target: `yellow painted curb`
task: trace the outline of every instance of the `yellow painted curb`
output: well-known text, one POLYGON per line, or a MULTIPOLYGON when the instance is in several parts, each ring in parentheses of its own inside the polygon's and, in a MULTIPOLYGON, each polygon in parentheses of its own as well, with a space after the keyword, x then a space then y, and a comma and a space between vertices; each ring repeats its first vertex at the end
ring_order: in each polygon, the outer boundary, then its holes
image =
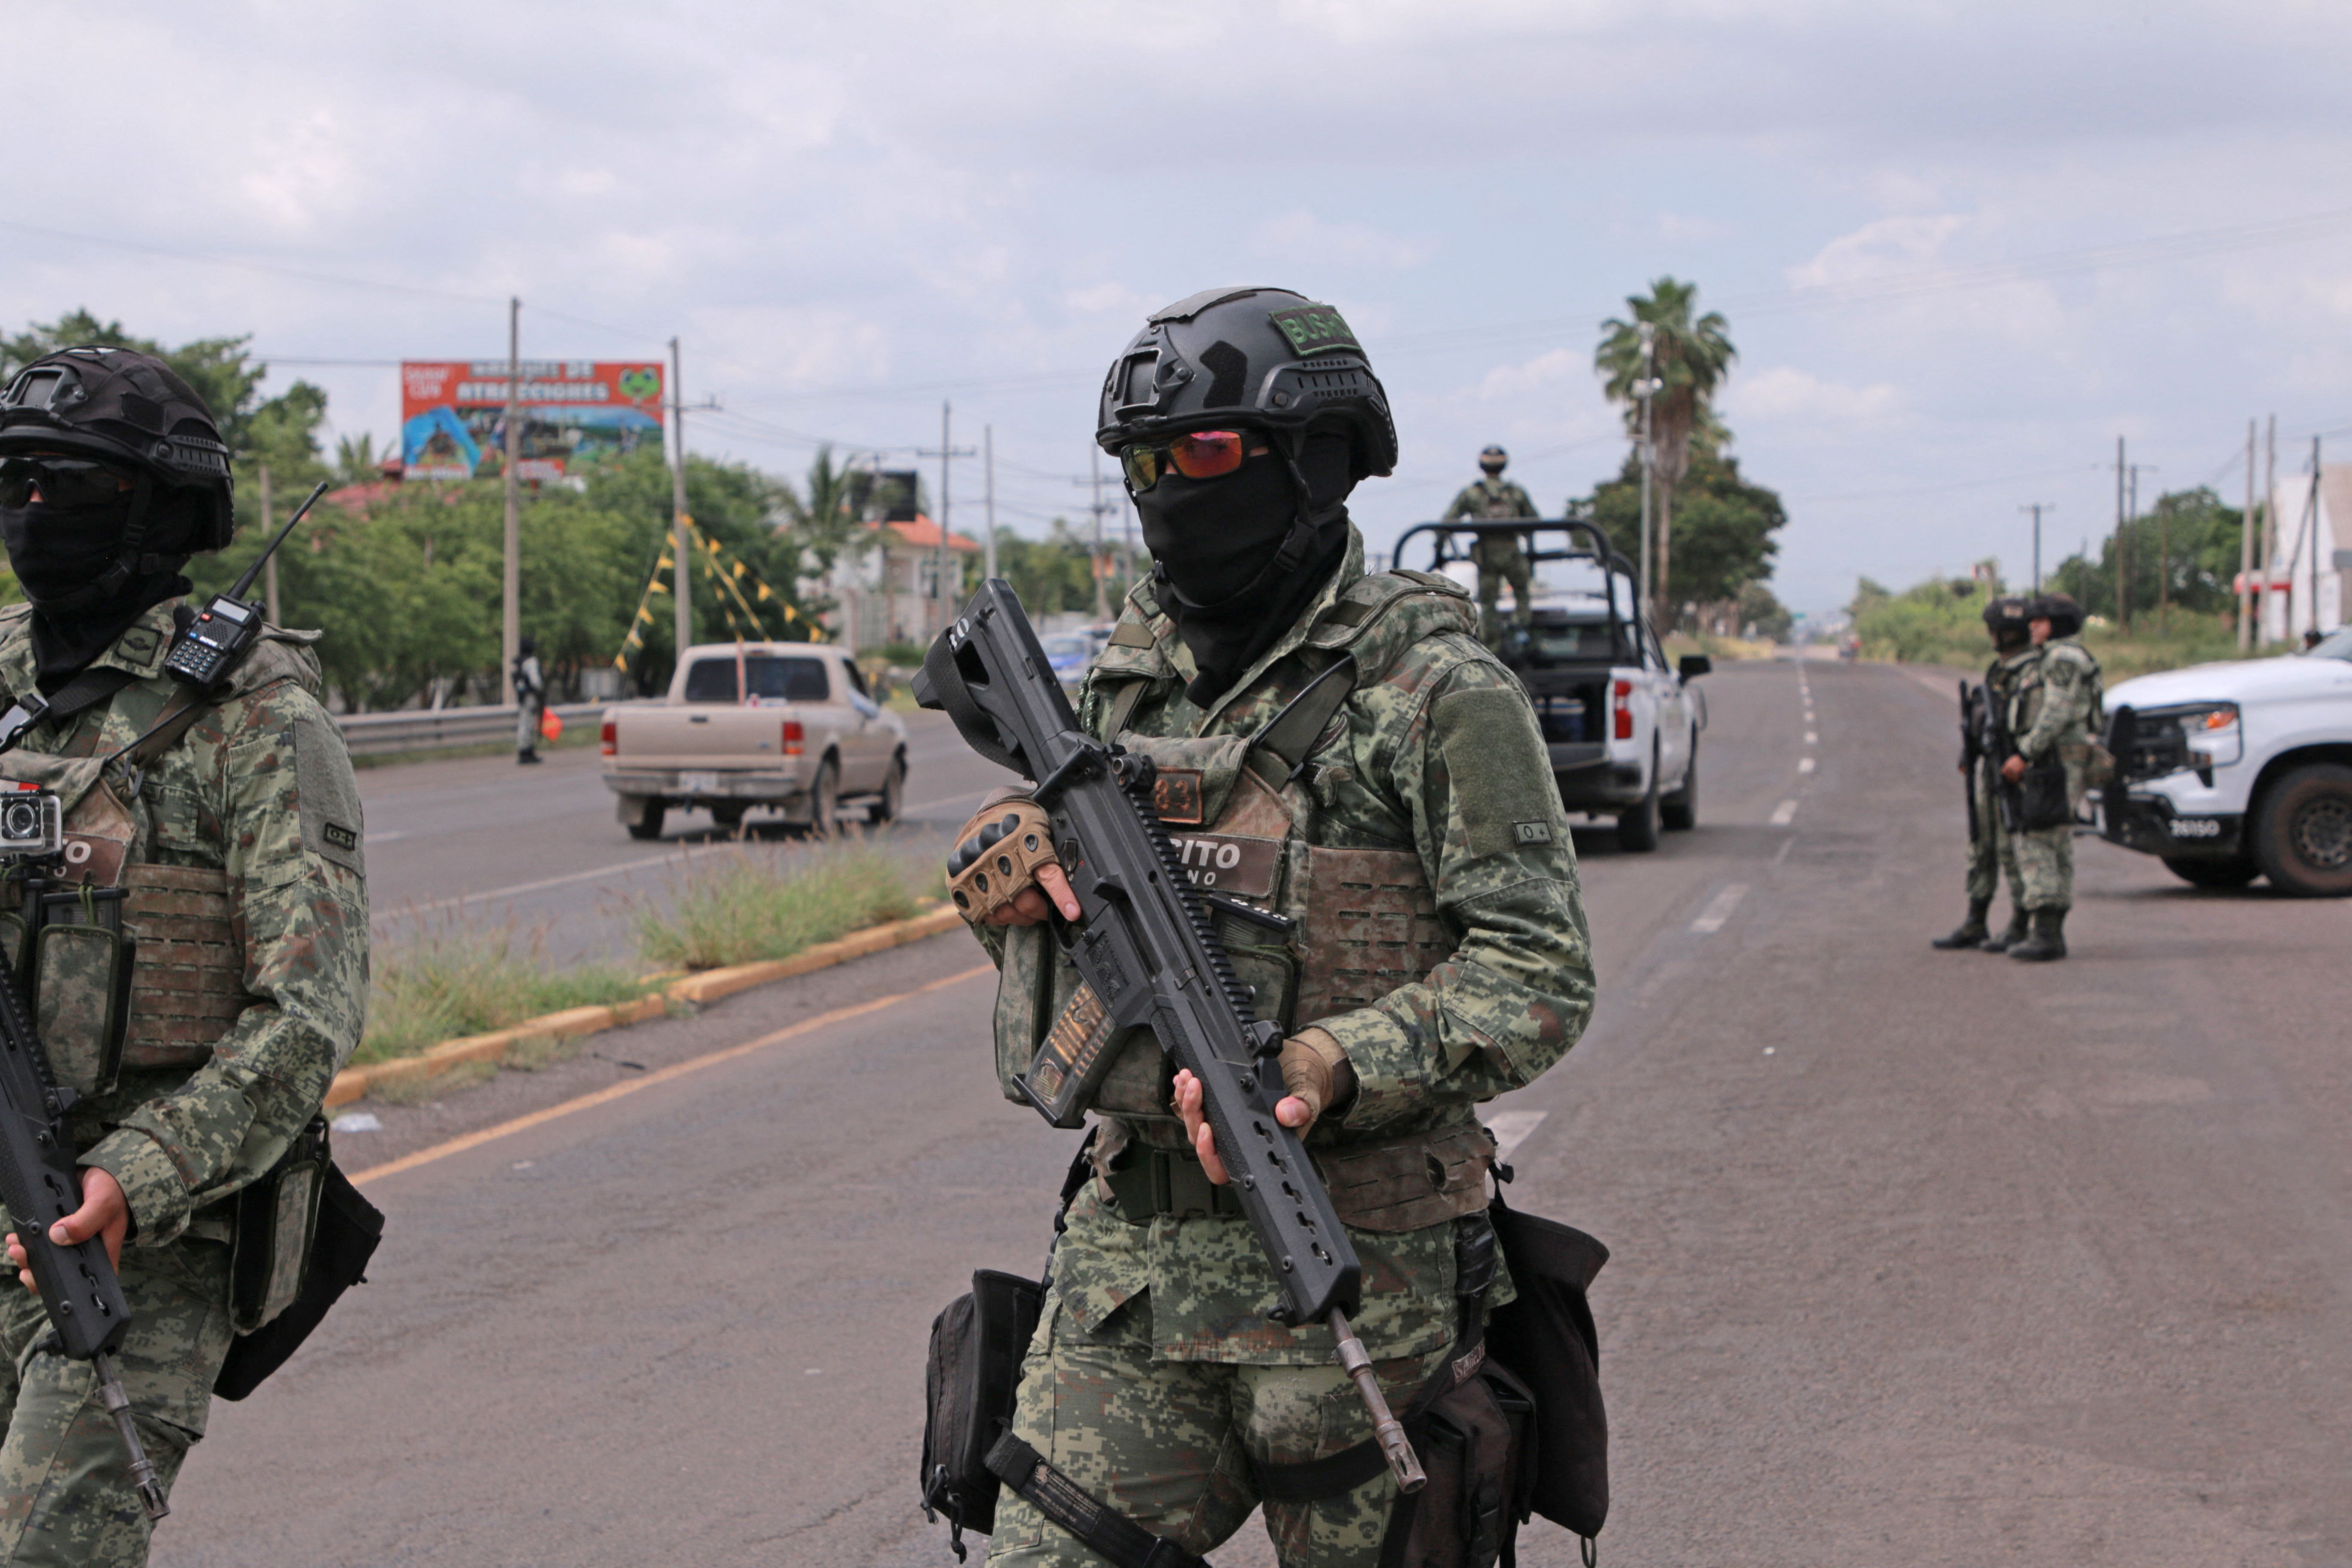
POLYGON ((499 1062, 520 1043, 573 1038, 664 1016, 673 1002, 699 1006, 760 985, 827 967, 955 929, 963 922, 953 908, 943 906, 929 912, 856 931, 788 957, 699 972, 668 983, 664 991, 619 1005, 580 1007, 536 1017, 501 1030, 440 1042, 421 1054, 345 1069, 337 1074, 323 1101, 329 1109, 360 1099, 376 1086, 436 1077, 469 1061, 499 1062))

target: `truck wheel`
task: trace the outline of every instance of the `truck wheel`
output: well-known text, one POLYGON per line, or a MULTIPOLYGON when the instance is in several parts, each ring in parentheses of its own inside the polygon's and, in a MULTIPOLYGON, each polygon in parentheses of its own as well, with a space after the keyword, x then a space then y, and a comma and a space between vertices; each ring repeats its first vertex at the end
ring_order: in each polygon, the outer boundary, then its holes
POLYGON ((638 840, 655 840, 661 837, 666 816, 666 803, 658 797, 646 799, 634 817, 625 818, 625 825, 631 838, 638 840))
POLYGON ((1645 853, 1656 850, 1659 841, 1659 795, 1657 786, 1656 755, 1654 750, 1650 784, 1643 800, 1638 806, 1621 812, 1617 820, 1617 837, 1621 849, 1632 853, 1645 853))
POLYGON ((829 756, 820 765, 809 790, 810 817, 807 831, 812 837, 831 838, 837 830, 838 794, 838 771, 835 763, 829 756))
POLYGON ((2162 862, 2168 869, 2186 882, 2198 887, 2221 889, 2242 889, 2261 873, 2261 868, 2252 857, 2242 855, 2227 858, 2167 858, 2162 862))
POLYGON ((1694 736, 1692 749, 1682 787, 1659 800, 1659 815, 1662 825, 1666 830, 1685 831, 1695 828, 1698 796, 1698 771, 1696 743, 1694 736))
POLYGON ((907 768, 904 754, 895 755, 885 779, 879 799, 868 806, 868 821, 875 825, 887 824, 898 819, 903 811, 903 796, 907 768))
POLYGON ((2295 768, 2275 782, 2264 794, 2256 810, 2252 838, 2253 856, 2274 889, 2302 898, 2352 896, 2352 767, 2333 763, 2315 763, 2295 768))

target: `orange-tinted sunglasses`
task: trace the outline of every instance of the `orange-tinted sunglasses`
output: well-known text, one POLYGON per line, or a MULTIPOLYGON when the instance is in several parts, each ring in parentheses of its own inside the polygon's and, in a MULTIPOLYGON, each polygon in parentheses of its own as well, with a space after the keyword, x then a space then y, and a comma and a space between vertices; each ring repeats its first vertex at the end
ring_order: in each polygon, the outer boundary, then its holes
POLYGON ((1199 479, 1225 476, 1237 470, 1247 456, 1246 434, 1237 431, 1213 430, 1184 433, 1160 444, 1137 443, 1122 449, 1121 460, 1127 482, 1133 491, 1150 490, 1171 468, 1184 478, 1199 479))

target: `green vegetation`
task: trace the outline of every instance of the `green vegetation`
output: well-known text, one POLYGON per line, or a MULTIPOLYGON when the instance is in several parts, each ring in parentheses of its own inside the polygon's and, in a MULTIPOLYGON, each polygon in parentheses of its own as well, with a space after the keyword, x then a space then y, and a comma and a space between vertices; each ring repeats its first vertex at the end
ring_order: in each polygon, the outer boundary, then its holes
MULTIPOLYGON (((2161 496, 2150 512, 2124 525, 2123 574, 2127 580, 2130 616, 2135 634, 2149 631, 2159 619, 2159 584, 2165 588, 2175 622, 2184 610, 2193 617, 2235 613, 2233 584, 2240 568, 2242 510, 2227 507, 2210 489, 2203 488, 2161 496)), ((2048 579, 2049 589, 2071 594, 2092 614, 2115 619, 2117 612, 2118 547, 2115 535, 2103 540, 2095 561, 2078 554, 2063 561, 2048 579)))
POLYGON ((446 1039, 483 1033, 565 1008, 625 1002, 644 994, 647 987, 614 966, 592 965, 556 970, 547 964, 535 938, 523 941, 511 924, 486 929, 452 918, 375 953, 368 1024, 354 1065, 413 1054, 446 1039))
MULTIPOLYGON (((1739 625, 1760 620, 1787 629, 1787 612, 1764 586, 1779 545, 1773 535, 1786 523, 1786 513, 1776 492, 1745 480, 1734 458, 1718 450, 1711 435, 1690 452, 1676 519, 1675 596, 1707 607, 1725 605, 1739 625)), ((1606 531, 1614 547, 1630 556, 1638 551, 1641 468, 1636 456, 1629 455, 1618 477, 1595 488, 1586 513, 1606 531)))
POLYGON ((775 848, 748 845, 733 846, 697 856, 662 897, 640 900, 631 912, 639 952, 650 962, 666 967, 700 969, 784 957, 862 927, 908 917, 918 900, 902 861, 866 844, 855 842, 837 846, 775 848))
MULTIPOLYGON (((1609 398, 1624 405, 1628 434, 1638 443, 1643 436, 1643 404, 1639 384, 1649 376, 1662 384, 1648 401, 1655 493, 1654 600, 1661 605, 1709 597, 1675 575, 1671 547, 1677 490, 1697 454, 1728 446, 1728 435, 1717 419, 1711 403, 1738 352, 1727 336, 1727 322, 1719 312, 1696 313, 1696 286, 1669 277, 1656 279, 1648 296, 1628 296, 1629 318, 1605 320, 1594 358, 1609 398)), ((1638 531, 1627 539, 1638 549, 1638 531)))
MULTIPOLYGON (((1978 668, 1990 658, 1990 641, 1981 617, 1987 600, 2002 590, 1996 581, 1931 578, 1897 595, 1864 577, 1849 608, 1865 658, 1978 668)), ((2104 616, 2093 616, 2083 633, 2083 642, 2099 660, 2108 685, 2135 675, 2198 663, 2239 658, 2233 616, 2175 610, 2168 635, 2160 634, 2153 616, 2137 622, 2127 637, 2104 616)))

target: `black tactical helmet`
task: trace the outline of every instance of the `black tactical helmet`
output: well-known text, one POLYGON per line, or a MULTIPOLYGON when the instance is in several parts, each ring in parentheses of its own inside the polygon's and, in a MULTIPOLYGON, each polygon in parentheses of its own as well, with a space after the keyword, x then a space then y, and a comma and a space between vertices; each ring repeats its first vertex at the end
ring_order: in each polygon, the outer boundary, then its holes
POLYGON ((2034 599, 2029 612, 2029 619, 2048 620, 2051 624, 2053 637, 2069 637, 2080 632, 2084 624, 2084 612, 2078 602, 2070 595, 2063 593, 2052 593, 2034 599))
POLYGON ((1479 459, 1481 468, 1490 474, 1499 474, 1507 464, 1507 453, 1500 445, 1489 445, 1482 450, 1479 459))
POLYGON ((1994 597, 1988 602, 1982 613, 1982 618, 1997 641, 2004 640, 2005 636, 2012 636, 2021 643, 2029 637, 2030 605, 2022 596, 2006 595, 1994 597))
POLYGON ((126 550, 134 557, 152 515, 152 487, 195 490, 201 500, 188 546, 197 552, 218 550, 228 543, 234 526, 229 452, 211 413, 196 392, 162 360, 135 350, 85 345, 51 353, 26 367, 0 394, 0 458, 52 452, 116 464, 152 482, 139 488, 145 499, 125 536, 126 550))
POLYGON ((1157 311, 1113 363, 1100 395, 1097 440, 1113 455, 1130 443, 1242 423, 1283 437, 1294 462, 1308 429, 1345 434, 1352 448, 1351 479, 1390 474, 1397 458, 1397 441, 1385 395, 1360 346, 1337 310, 1290 290, 1239 286, 1208 289, 1157 311))

